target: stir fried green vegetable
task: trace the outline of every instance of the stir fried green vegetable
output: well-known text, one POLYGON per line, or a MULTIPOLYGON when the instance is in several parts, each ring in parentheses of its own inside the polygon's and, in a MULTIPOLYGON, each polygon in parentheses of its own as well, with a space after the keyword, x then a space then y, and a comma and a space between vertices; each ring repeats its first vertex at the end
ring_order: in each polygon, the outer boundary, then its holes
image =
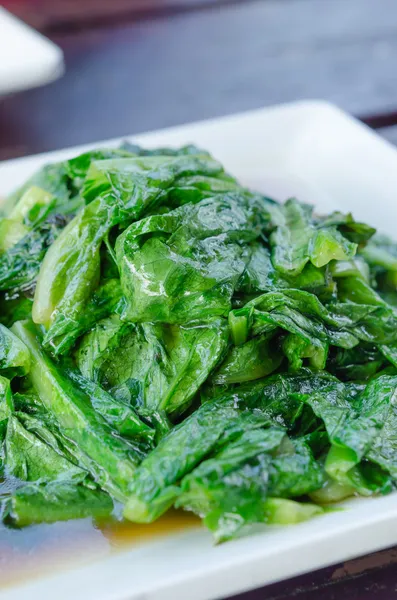
POLYGON ((3 523, 15 527, 86 517, 107 518, 113 513, 138 523, 150 523, 173 506, 199 514, 217 542, 228 540, 257 523, 295 523, 325 513, 325 505, 352 495, 386 494, 397 487, 397 244, 347 214, 316 215, 313 208, 293 198, 281 204, 243 187, 206 152, 192 146, 146 150, 127 143, 118 149, 99 149, 41 169, 3 203, 0 224, 0 464, 4 492, 0 495, 3 523))

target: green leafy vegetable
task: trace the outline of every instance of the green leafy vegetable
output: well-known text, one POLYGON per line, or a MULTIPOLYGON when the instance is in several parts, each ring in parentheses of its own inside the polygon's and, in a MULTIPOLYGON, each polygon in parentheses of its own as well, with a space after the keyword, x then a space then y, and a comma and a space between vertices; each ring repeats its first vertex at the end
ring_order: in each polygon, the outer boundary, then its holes
POLYGON ((77 339, 96 325, 102 319, 109 316, 120 307, 122 306, 123 297, 119 278, 103 279, 87 303, 84 311, 79 320, 74 321, 70 320, 68 323, 61 327, 59 333, 54 335, 50 343, 52 352, 56 355, 60 355, 67 354, 74 345, 77 339))
POLYGON ((260 522, 263 518, 263 502, 269 478, 268 473, 271 462, 271 453, 276 451, 284 437, 283 429, 263 429, 244 432, 237 440, 223 449, 212 458, 204 461, 190 474, 184 477, 181 483, 181 494, 177 500, 176 505, 195 512, 204 518, 204 522, 215 535, 216 541, 223 541, 233 536, 242 526, 251 522, 260 522))
POLYGON ((320 515, 324 514, 324 509, 320 506, 313 504, 302 502, 296 502, 291 500, 275 498, 268 498, 264 505, 265 522, 269 524, 287 525, 299 523, 320 515))
POLYGON ((231 348, 226 358, 212 376, 210 382, 217 384, 227 384, 240 383, 261 378, 275 371, 280 365, 282 361, 282 357, 277 350, 277 346, 273 335, 265 333, 251 340, 240 346, 231 348))
POLYGON ((231 298, 245 267, 248 255, 244 245, 260 236, 262 224, 258 205, 239 195, 229 194, 220 198, 204 200, 196 204, 188 204, 169 213, 148 217, 130 226, 118 239, 116 250, 121 273, 121 282, 127 301, 122 318, 131 321, 158 321, 170 323, 183 323, 191 320, 208 318, 215 316, 226 316, 231 307, 231 298))
POLYGON ((90 398, 61 373, 44 353, 40 345, 39 337, 33 325, 26 322, 19 322, 12 327, 16 334, 25 342, 31 353, 34 360, 29 376, 29 381, 42 403, 56 423, 63 438, 72 445, 72 452, 78 462, 93 475, 94 479, 105 489, 119 498, 123 498, 136 467, 142 456, 138 446, 132 446, 122 439, 116 436, 102 415, 96 411, 90 400, 90 398))
MULTIPOLYGON (((85 478, 86 472, 66 459, 56 442, 56 438, 52 438, 52 447, 44 441, 35 433, 25 428, 16 415, 12 415, 8 420, 7 430, 5 440, 5 465, 6 473, 23 481, 30 481, 63 479, 78 482, 85 478)), ((25 424, 27 418, 25 415, 25 424)))
POLYGON ((0 324, 0 373, 4 376, 9 378, 26 375, 30 371, 31 360, 29 351, 26 346, 14 333, 4 326, 0 324))
POLYGON ((330 435, 332 446, 326 462, 326 471, 337 480, 357 464, 370 452, 376 438, 379 445, 379 434, 383 429, 396 401, 397 393, 397 377, 382 375, 368 383, 362 393, 357 396, 353 405, 353 410, 348 413, 340 420, 330 435))
POLYGON ((204 522, 214 534, 216 541, 224 541, 234 536, 242 527, 254 522, 265 522, 270 506, 264 509, 267 495, 287 496, 299 496, 321 487, 323 480, 322 471, 312 457, 309 449, 303 443, 296 447, 287 445, 283 450, 284 430, 271 428, 244 432, 236 441, 231 443, 213 457, 201 463, 193 472, 182 479, 181 492, 175 504, 195 512, 204 518, 204 522))
POLYGON ((131 488, 132 494, 125 505, 124 514, 128 519, 139 522, 151 522, 171 506, 180 492, 175 484, 214 449, 218 443, 223 443, 228 439, 240 434, 247 430, 258 428, 269 423, 268 417, 249 413, 242 413, 235 399, 231 397, 226 400, 208 402, 190 416, 160 441, 158 445, 141 464, 134 477, 131 488))
POLYGON ((189 174, 216 174, 223 171, 219 164, 207 157, 184 156, 178 157, 156 156, 157 157, 109 159, 91 162, 84 185, 82 193, 88 205, 84 207, 68 225, 47 253, 39 274, 32 313, 34 322, 45 326, 48 330, 43 343, 48 344, 56 337, 62 334, 82 316, 86 305, 98 284, 100 273, 100 248, 114 226, 127 225, 143 216, 145 212, 152 210, 166 201, 167 191, 182 176, 189 174))
POLYGON ((45 484, 29 484, 19 489, 10 497, 5 499, 5 506, 3 510, 5 523, 11 526, 22 527, 39 523, 50 523, 88 517, 101 518, 109 517, 113 509, 113 504, 111 498, 103 492, 87 488, 81 485, 72 484, 67 482, 54 482, 45 484))
POLYGON ((143 439, 150 443, 153 439, 154 435, 154 431, 148 426, 143 423, 133 409, 128 404, 114 400, 107 392, 94 382, 86 379, 73 371, 68 371, 68 375, 89 398, 93 407, 121 436, 132 439, 143 439))
POLYGON ((77 362, 82 372, 86 377, 96 381, 116 397, 124 399, 138 407, 142 406, 152 411, 161 410, 173 415, 178 415, 188 408, 193 397, 225 352, 228 336, 227 323, 217 319, 204 324, 196 323, 186 327, 150 323, 140 324, 125 324, 115 316, 100 322, 82 341, 77 354, 77 362))
POLYGON ((260 524, 291 524, 325 513, 328 505, 353 495, 370 496, 389 493, 397 488, 397 243, 347 214, 317 215, 314 208, 292 198, 282 204, 242 186, 209 153, 194 146, 148 149, 126 142, 119 148, 99 148, 42 168, 3 203, 0 224, 0 471, 3 482, 0 498, 3 523, 15 527, 86 517, 108 518, 116 504, 118 517, 141 523, 152 522, 173 506, 198 513, 218 543, 232 538, 260 524))
POLYGON ((380 303, 354 303, 350 298, 345 302, 337 302, 323 305, 315 295, 301 290, 292 289, 281 292, 270 292, 259 296, 247 303, 243 308, 232 311, 229 316, 231 331, 235 343, 240 343, 250 336, 274 330, 279 327, 303 339, 306 343, 321 349, 322 354, 327 350, 325 344, 348 349, 357 346, 361 340, 379 346, 395 343, 397 335, 397 314, 380 300, 380 303))
POLYGON ((57 198, 59 203, 61 203, 65 206, 69 204, 71 196, 68 186, 68 180, 64 163, 56 163, 46 165, 38 171, 22 186, 7 198, 2 205, 2 214, 6 217, 10 216, 18 203, 26 192, 33 186, 41 188, 46 192, 57 198))
POLYGON ((10 382, 7 378, 0 376, 0 441, 3 445, 1 455, 1 465, 2 469, 4 465, 4 441, 7 429, 8 421, 14 410, 14 404, 11 389, 10 382))
POLYGON ((313 207, 299 203, 296 199, 290 199, 279 209, 275 221, 276 227, 270 238, 270 242, 272 249, 272 260, 276 269, 282 273, 294 275, 301 273, 306 264, 310 261, 315 267, 321 267, 327 264, 332 260, 349 260, 356 254, 357 245, 350 241, 333 225, 314 221, 312 213, 313 207))

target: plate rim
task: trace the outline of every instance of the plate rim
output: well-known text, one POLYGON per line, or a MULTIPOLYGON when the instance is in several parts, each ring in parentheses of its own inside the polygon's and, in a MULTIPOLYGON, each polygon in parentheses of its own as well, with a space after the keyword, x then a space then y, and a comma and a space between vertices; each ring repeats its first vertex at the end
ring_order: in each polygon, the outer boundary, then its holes
MULTIPOLYGON (((313 523, 319 523, 323 516, 295 526, 293 530, 306 536, 304 543, 296 538, 293 544, 285 532, 286 541, 279 544, 278 556, 300 549, 302 556, 281 575, 276 563, 273 575, 264 577, 260 567, 269 557, 266 541, 268 533, 264 534, 264 548, 248 540, 258 540, 259 534, 229 543, 237 545, 244 550, 243 556, 230 552, 217 564, 215 560, 203 573, 203 568, 165 577, 160 581, 151 583, 146 590, 139 589, 134 592, 128 584, 120 580, 121 588, 112 595, 105 591, 102 599, 161 600, 183 600, 190 591, 190 600, 209 600, 259 587, 350 558, 387 547, 397 543, 396 525, 397 521, 397 492, 386 497, 353 501, 354 509, 349 515, 353 517, 347 521, 343 517, 347 512, 324 516, 333 524, 333 530, 324 535, 321 527, 317 528, 313 523), (344 541, 342 550, 329 547, 331 538, 344 541), (190 589, 203 581, 206 576, 206 586, 204 590, 190 589), (383 508, 376 513, 370 512, 374 502, 383 508), (304 555, 311 552, 310 565, 304 555), (357 535, 360 539, 361 548, 357 548, 357 535), (228 575, 231 581, 225 583, 228 575)), ((115 145, 126 139, 140 143, 147 143, 159 136, 177 135, 207 127, 222 126, 230 127, 237 121, 252 120, 275 111, 280 112, 294 110, 307 113, 311 111, 326 114, 330 111, 347 122, 354 123, 358 130, 370 132, 367 127, 326 101, 307 100, 264 108, 130 136, 124 136, 0 162, 0 188, 2 168, 16 170, 24 164, 36 165, 53 159, 58 160, 64 156, 102 145, 115 145)), ((108 565, 110 573, 135 553, 134 549, 121 551, 117 556, 94 560, 92 564, 77 568, 73 567, 50 576, 45 576, 2 589, 4 597, 11 600, 22 600, 29 593, 32 598, 68 584, 67 580, 75 576, 77 585, 93 576, 93 572, 108 565)), ((180 533, 165 538, 178 546, 188 534, 180 533)), ((375 134, 371 134, 392 151, 397 166, 397 149, 375 134)), ((61 597, 66 599, 73 592, 76 598, 80 597, 76 589, 61 597)), ((161 548, 164 540, 158 542, 161 548)), ((222 557, 222 549, 217 554, 222 557)))

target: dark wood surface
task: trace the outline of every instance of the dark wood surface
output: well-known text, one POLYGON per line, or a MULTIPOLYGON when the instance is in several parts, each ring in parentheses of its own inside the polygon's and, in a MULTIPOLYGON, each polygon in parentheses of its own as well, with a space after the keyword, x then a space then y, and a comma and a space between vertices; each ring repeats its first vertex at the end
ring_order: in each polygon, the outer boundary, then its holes
MULTIPOLYGON (((397 143, 397 0, 215 0, 114 0, 110 2, 85 0, 35 0, 42 12, 36 15, 30 3, 18 2, 18 12, 39 26, 65 51, 66 73, 62 79, 45 87, 0 99, 0 159, 4 159, 144 131, 302 98, 324 98, 365 120, 393 143, 397 143)), ((397 595, 397 547, 238 596, 236 600, 280 600, 290 598, 301 600, 389 600, 397 595)))
POLYGON ((168 16, 133 21, 106 27, 102 26, 49 34, 65 51, 66 76, 51 85, 0 100, 0 158, 12 157, 186 122, 302 98, 324 98, 359 116, 386 115, 396 110, 397 84, 395 69, 397 62, 397 3, 392 0, 264 0, 235 3, 168 16))
POLYGON ((304 600, 393 600, 397 595, 397 548, 376 553, 298 577, 243 594, 235 596, 231 600, 287 600, 291 599, 304 600))

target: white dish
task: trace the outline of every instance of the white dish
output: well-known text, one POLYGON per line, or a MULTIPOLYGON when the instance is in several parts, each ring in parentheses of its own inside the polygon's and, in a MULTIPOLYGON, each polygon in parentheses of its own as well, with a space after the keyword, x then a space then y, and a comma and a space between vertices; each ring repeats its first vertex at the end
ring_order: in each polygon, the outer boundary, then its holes
MULTIPOLYGON (((18 600, 53 597, 61 600, 91 597, 97 600, 208 600, 231 595, 392 545, 397 543, 397 494, 381 498, 355 500, 345 504, 346 510, 330 513, 299 525, 282 528, 274 527, 215 548, 207 531, 196 528, 150 540, 77 569, 72 569, 4 590, 1 597, 7 600, 18 600)), ((321 102, 300 102, 133 137, 133 141, 149 146, 176 145, 193 142, 209 150, 245 183, 282 199, 291 194, 314 203, 319 210, 352 210, 357 218, 365 220, 394 235, 397 212, 397 150, 361 124, 331 105, 321 102)), ((8 193, 43 163, 62 159, 91 147, 85 146, 0 164, 0 195, 8 193)), ((121 140, 114 140, 104 145, 115 145, 121 140)))
POLYGON ((6 94, 38 86, 56 79, 63 71, 63 53, 57 46, 10 14, 0 6, 0 94, 6 94))

